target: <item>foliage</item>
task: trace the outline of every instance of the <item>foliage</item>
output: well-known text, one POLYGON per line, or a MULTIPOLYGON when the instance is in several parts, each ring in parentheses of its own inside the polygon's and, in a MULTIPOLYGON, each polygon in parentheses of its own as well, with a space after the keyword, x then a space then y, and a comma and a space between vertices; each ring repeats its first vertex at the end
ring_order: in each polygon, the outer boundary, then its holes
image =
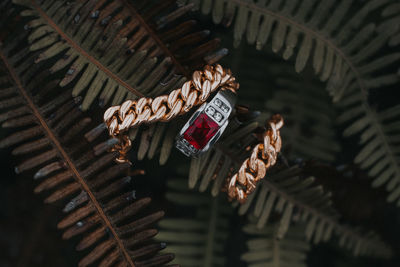
POLYGON ((168 192, 167 190, 166 199, 178 207, 183 208, 190 208, 193 212, 189 216, 186 214, 176 215, 176 217, 167 217, 159 222, 160 232, 157 238, 169 243, 167 251, 175 254, 175 262, 185 266, 226 266, 226 245, 229 235, 229 228, 231 215, 233 210, 229 206, 221 197, 215 198, 208 195, 203 195, 192 191, 187 188, 185 179, 176 178, 167 180, 168 192))
POLYGON ((285 110, 285 126, 282 130, 282 135, 285 141, 286 145, 283 153, 291 159, 300 158, 313 159, 317 159, 323 162, 334 162, 341 148, 335 130, 335 126, 336 112, 325 91, 321 90, 320 82, 309 82, 307 86, 300 91, 297 87, 299 80, 297 77, 291 77, 286 75, 286 77, 281 77, 277 76, 277 91, 273 98, 267 100, 265 105, 266 109, 273 113, 281 113, 285 110))
MULTIPOLYGON (((238 213, 243 215, 252 211, 257 219, 257 227, 262 228, 269 222, 270 215, 275 212, 281 215, 278 233, 279 238, 283 238, 290 227, 292 221, 301 220, 307 224, 306 231, 307 238, 317 243, 330 240, 333 234, 337 234, 341 239, 340 244, 352 250, 356 254, 374 254, 384 256, 389 256, 391 252, 379 239, 374 233, 365 235, 357 229, 348 226, 340 222, 340 216, 332 206, 331 192, 325 192, 322 186, 315 182, 315 178, 304 175, 298 166, 289 167, 282 164, 270 170, 254 192, 250 196, 246 203, 240 206, 238 213)), ((201 192, 205 192, 208 188, 213 196, 217 196, 221 190, 224 190, 224 183, 226 179, 231 177, 233 171, 237 170, 244 158, 248 157, 249 151, 242 148, 252 147, 257 141, 255 133, 260 132, 260 125, 257 121, 241 124, 235 119, 229 126, 224 138, 208 152, 196 159, 192 159, 190 164, 188 185, 191 189, 196 188, 201 192)))
POLYGON ((171 254, 159 255, 155 253, 165 247, 164 243, 155 243, 150 240, 157 232, 150 227, 164 215, 162 211, 152 213, 144 212, 151 200, 147 197, 136 201, 134 192, 127 187, 130 183, 129 165, 116 165, 113 161, 114 154, 105 153, 106 148, 112 144, 109 140, 102 143, 90 144, 80 137, 93 126, 91 120, 77 108, 78 101, 71 98, 71 92, 57 86, 58 80, 49 79, 44 87, 41 83, 46 75, 43 66, 33 67, 31 59, 36 57, 24 48, 18 52, 14 48, 19 46, 13 40, 0 52, 1 60, 1 100, 0 104, 2 127, 15 129, 14 133, 1 140, 0 147, 13 147, 12 154, 24 158, 15 168, 16 173, 33 172, 33 178, 41 182, 35 188, 35 193, 46 193, 45 203, 64 202, 66 216, 58 224, 58 228, 63 229, 63 239, 81 236, 81 240, 77 246, 77 250, 85 250, 87 255, 80 261, 79 266, 87 266, 96 263, 102 266, 110 266, 117 263, 123 266, 148 266, 159 265, 169 262, 172 258, 171 254), (93 151, 95 145, 97 150, 93 151))
POLYGON ((345 137, 359 133, 362 148, 354 161, 369 171, 370 176, 374 178, 373 186, 386 185, 389 192, 388 201, 399 200, 398 205, 400 205, 400 167, 398 157, 397 141, 398 129, 391 124, 399 120, 398 113, 389 114, 393 110, 389 108, 382 118, 370 103, 369 94, 370 90, 398 83, 399 79, 396 73, 386 73, 381 70, 399 63, 400 53, 390 50, 385 55, 378 54, 388 43, 392 46, 397 45, 396 36, 398 29, 398 5, 390 4, 390 0, 369 0, 355 12, 352 1, 343 0, 339 2, 330 0, 318 1, 287 1, 283 4, 279 1, 217 0, 213 1, 180 1, 181 3, 194 2, 196 7, 206 14, 212 13, 214 23, 223 23, 228 26, 234 22, 234 44, 238 45, 244 35, 250 44, 256 43, 256 47, 261 50, 271 38, 272 52, 279 53, 286 60, 295 55, 295 70, 301 72, 311 60, 314 71, 322 81, 327 81, 327 90, 342 109, 342 115, 339 120, 348 126, 343 133, 345 137), (380 11, 387 20, 370 20, 370 15, 380 11))
POLYGON ((251 210, 256 219, 256 224, 259 229, 265 226, 271 215, 275 212, 282 214, 276 234, 276 238, 283 238, 290 227, 291 222, 300 221, 306 225, 305 230, 305 235, 308 241, 313 241, 314 244, 329 241, 333 235, 338 235, 340 245, 352 250, 355 255, 374 255, 382 257, 390 257, 391 251, 379 238, 376 233, 370 232, 366 234, 356 228, 344 224, 339 220, 340 216, 332 205, 331 197, 331 193, 324 192, 323 187, 314 182, 315 178, 302 175, 300 170, 297 166, 292 168, 281 170, 271 175, 266 179, 262 183, 247 202, 239 208, 239 213, 244 214, 251 210))
POLYGON ((336 128, 336 121, 337 113, 327 93, 323 88, 323 84, 314 78, 313 74, 308 70, 303 72, 302 75, 293 72, 292 65, 268 51, 257 51, 244 44, 237 49, 238 56, 230 60, 225 57, 226 64, 235 66, 235 73, 240 81, 241 89, 239 93, 242 99, 241 103, 251 103, 251 109, 262 111, 257 121, 264 122, 274 113, 284 114, 285 125, 281 130, 285 145, 282 153, 291 161, 299 158, 310 159, 316 159, 323 162, 334 162, 338 153, 341 149, 336 128))
POLYGON ((359 151, 353 160, 372 177, 374 187, 386 185, 388 201, 400 203, 399 126, 400 108, 397 103, 388 107, 373 98, 376 92, 394 88, 399 82, 400 5, 389 0, 347 1, 321 0, 266 1, 242 0, 178 0, 178 7, 174 1, 112 0, 67 1, 59 0, 14 0, 1 2, 0 9, 6 14, 0 18, 1 31, 0 118, 3 127, 12 129, 13 133, 0 141, 0 147, 12 147, 12 153, 22 158, 15 170, 19 173, 33 173, 34 178, 40 181, 34 192, 46 194, 46 202, 63 202, 67 216, 57 225, 64 230, 63 239, 83 235, 76 249, 88 251, 79 265, 155 266, 178 263, 184 266, 223 266, 228 264, 226 250, 232 230, 229 225, 236 214, 220 193, 225 190, 224 185, 258 141, 266 120, 272 113, 282 113, 286 123, 282 131, 284 146, 276 167, 271 169, 245 204, 233 203, 242 221, 246 214, 253 218, 240 234, 251 235, 241 259, 251 266, 305 266, 304 259, 311 241, 315 244, 335 240, 355 254, 389 258, 392 251, 375 232, 352 225, 336 211, 331 196, 340 192, 328 192, 311 176, 304 174, 298 159, 314 159, 336 165, 341 154, 349 152, 335 133, 342 128, 344 137, 358 136, 359 151), (117 141, 105 139, 105 124, 100 124, 103 107, 144 96, 154 96, 171 91, 187 80, 195 69, 218 61, 227 54, 227 49, 219 48, 220 40, 201 28, 192 17, 191 10, 199 10, 204 14, 211 14, 214 23, 232 27, 232 34, 218 34, 236 47, 229 57, 223 58, 226 67, 232 68, 241 85, 239 104, 251 104, 251 109, 239 105, 224 135, 210 151, 185 163, 172 153, 174 138, 187 116, 168 123, 158 123, 134 129, 129 133, 139 160, 157 158, 162 166, 170 158, 173 168, 184 169, 188 179, 168 179, 166 193, 168 215, 158 223, 159 233, 151 226, 164 216, 164 212, 146 212, 144 208, 150 204, 150 197, 136 200, 130 176, 139 174, 126 164, 117 165, 112 162, 114 154, 105 152, 117 141), (157 253, 166 246, 165 241, 169 243, 166 254, 157 253))
POLYGON ((307 256, 307 253, 310 249, 310 245, 305 241, 304 230, 301 226, 292 227, 289 231, 287 237, 283 240, 278 239, 276 236, 277 232, 277 228, 272 224, 261 230, 257 228, 251 223, 243 227, 245 232, 251 236, 246 243, 248 251, 242 254, 242 259, 246 262, 249 267, 263 266, 268 267, 283 267, 287 266, 300 267, 307 267, 305 260, 307 256))
POLYGON ((177 32, 178 24, 168 28, 169 24, 180 17, 175 14, 162 13, 167 6, 157 5, 155 8, 153 2, 143 6, 137 11, 133 5, 117 0, 104 4, 93 1, 86 1, 67 2, 54 0, 46 1, 15 0, 14 2, 28 8, 20 14, 29 18, 27 25, 31 32, 28 39, 31 51, 43 50, 35 61, 38 62, 56 57, 58 59, 50 69, 52 73, 64 68, 65 77, 60 81, 60 86, 65 86, 75 81, 73 92, 74 96, 80 95, 83 91, 87 91, 82 104, 82 109, 86 110, 92 103, 95 98, 99 97, 102 105, 118 104, 127 99, 134 99, 148 94, 155 95, 168 91, 184 82, 184 78, 174 75, 178 69, 178 73, 185 74, 204 62, 203 58, 207 55, 210 61, 215 60, 210 54, 217 40, 208 41, 205 33, 196 33, 200 44, 207 47, 206 49, 190 46, 186 54, 173 54, 178 47, 182 49, 191 44, 179 42, 194 30, 193 23, 186 23, 186 31, 177 32), (164 15, 159 19, 158 32, 154 32, 143 18, 153 15, 159 16, 164 15), (166 47, 174 41, 178 41, 170 49, 166 47), (184 56, 188 54, 192 55, 191 62, 184 56), (180 58, 184 62, 179 62, 176 57, 180 58), (128 8, 120 8, 126 4, 128 8))
MULTIPOLYGON (((61 87, 73 85, 72 96, 84 95, 80 108, 85 111, 91 106, 95 99, 99 99, 99 105, 104 106, 119 104, 125 100, 145 96, 152 96, 171 91, 184 83, 192 71, 206 63, 212 64, 227 53, 226 49, 218 49, 219 39, 210 39, 208 31, 200 30, 195 21, 181 19, 191 6, 173 10, 174 4, 168 1, 161 5, 157 2, 149 1, 136 4, 121 0, 110 1, 104 4, 93 1, 82 1, 68 2, 56 0, 45 1, 16 0, 13 2, 26 7, 20 14, 29 19, 26 25, 30 32, 28 39, 31 51, 41 51, 34 62, 51 61, 50 73, 61 73, 65 76, 60 82, 61 87), (157 21, 150 20, 157 16, 157 21)), ((153 157, 159 140, 165 129, 167 137, 175 136, 176 131, 159 122, 156 127, 159 134, 155 138, 151 147, 142 142, 138 154, 139 159, 143 159, 147 152, 149 158, 153 157)), ((167 138, 159 163, 164 164, 168 158, 172 147, 172 139, 167 138)), ((146 131, 140 140, 149 139, 154 133, 146 131)), ((135 131, 130 135, 134 137, 137 132, 135 131)))

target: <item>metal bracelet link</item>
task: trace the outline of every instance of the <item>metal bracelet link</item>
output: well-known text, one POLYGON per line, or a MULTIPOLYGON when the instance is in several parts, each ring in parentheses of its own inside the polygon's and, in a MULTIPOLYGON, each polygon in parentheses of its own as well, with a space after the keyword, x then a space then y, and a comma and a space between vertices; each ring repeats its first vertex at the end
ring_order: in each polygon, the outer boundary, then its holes
POLYGON ((273 166, 276 162, 279 151, 280 152, 282 145, 282 140, 280 134, 280 130, 284 123, 283 118, 278 114, 276 114, 268 121, 266 130, 263 137, 263 142, 258 144, 254 147, 250 156, 242 164, 238 172, 231 177, 228 186, 228 195, 230 199, 235 199, 242 203, 246 201, 248 195, 255 190, 257 182, 265 177, 267 169, 273 166))

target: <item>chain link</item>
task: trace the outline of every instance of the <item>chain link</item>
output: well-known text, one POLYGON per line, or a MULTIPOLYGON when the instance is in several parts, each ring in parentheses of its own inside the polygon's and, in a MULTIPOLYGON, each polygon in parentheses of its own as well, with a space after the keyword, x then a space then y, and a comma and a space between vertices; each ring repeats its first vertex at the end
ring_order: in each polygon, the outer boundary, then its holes
MULTIPOLYGON (((165 122, 190 111, 192 107, 203 104, 216 89, 229 90, 236 93, 240 85, 236 82, 229 69, 224 69, 218 64, 214 66, 206 65, 202 71, 196 71, 193 73, 192 80, 185 82, 182 87, 173 91, 167 95, 159 96, 153 99, 151 98, 143 97, 137 100, 127 100, 122 104, 108 108, 104 114, 104 121, 111 137, 117 138, 120 141, 113 147, 112 151, 118 151, 119 155, 116 159, 117 163, 130 162, 127 158, 127 154, 131 147, 131 142, 127 134, 128 130, 133 127, 137 127, 144 123, 151 123, 159 121, 165 122)), ((268 123, 268 127, 264 135, 263 142, 255 146, 250 157, 244 161, 239 170, 230 180, 228 186, 228 194, 230 199, 236 199, 242 203, 247 199, 247 195, 254 191, 257 182, 265 176, 267 169, 274 165, 277 159, 277 155, 281 149, 282 143, 279 130, 283 125, 283 118, 279 115, 274 115, 268 123)))
POLYGON ((268 169, 276 163, 278 153, 280 152, 282 144, 280 133, 280 129, 283 125, 283 118, 278 114, 273 116, 268 122, 267 129, 263 137, 263 143, 259 143, 254 147, 250 156, 242 164, 238 172, 231 177, 228 186, 228 195, 230 199, 235 199, 242 203, 246 201, 248 195, 254 191, 258 181, 265 177, 267 169, 268 169))
POLYGON ((169 121, 179 115, 185 114, 194 106, 203 104, 213 92, 219 88, 223 90, 232 90, 235 94, 239 86, 229 69, 224 69, 218 64, 214 66, 206 65, 202 71, 196 71, 193 73, 192 80, 185 82, 182 87, 173 91, 167 95, 159 96, 153 99, 151 98, 143 97, 137 100, 127 100, 121 105, 113 106, 107 109, 104 114, 104 121, 108 129, 110 136, 117 138, 120 142, 114 147, 113 151, 119 151, 119 155, 116 160, 121 163, 125 162, 129 162, 126 156, 131 146, 129 138, 126 137, 126 133, 129 128, 138 126, 144 123, 151 123, 159 121, 165 122, 169 121))

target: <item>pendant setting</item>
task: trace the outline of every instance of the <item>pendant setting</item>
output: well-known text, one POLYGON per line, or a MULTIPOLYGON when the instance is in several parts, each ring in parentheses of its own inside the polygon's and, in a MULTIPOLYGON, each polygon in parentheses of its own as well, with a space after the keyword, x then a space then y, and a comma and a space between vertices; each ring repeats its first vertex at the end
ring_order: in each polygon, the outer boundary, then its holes
POLYGON ((216 143, 226 128, 229 122, 229 117, 234 107, 236 100, 236 94, 235 94, 229 90, 220 90, 210 102, 204 104, 196 111, 194 113, 183 127, 178 135, 176 139, 176 147, 184 154, 189 157, 195 157, 207 151, 210 147, 216 143))

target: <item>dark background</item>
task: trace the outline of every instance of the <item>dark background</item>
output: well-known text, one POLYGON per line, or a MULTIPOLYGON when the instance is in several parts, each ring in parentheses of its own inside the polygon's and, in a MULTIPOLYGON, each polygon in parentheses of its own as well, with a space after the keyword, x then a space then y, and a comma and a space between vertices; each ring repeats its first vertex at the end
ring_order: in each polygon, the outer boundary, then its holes
MULTIPOLYGON (((66 241, 61 240, 61 232, 56 229, 57 222, 62 218, 62 203, 54 205, 43 204, 43 196, 33 194, 33 188, 39 182, 32 180, 32 173, 27 173, 23 175, 16 175, 13 169, 18 159, 9 155, 11 150, 1 149, 0 154, 1 159, 0 188, 0 267, 45 266, 76 266, 79 260, 86 252, 76 252, 74 247, 78 240, 66 241)), ((370 184, 364 173, 353 166, 348 166, 356 178, 350 181, 343 179, 343 175, 339 173, 333 168, 318 168, 310 163, 310 173, 317 176, 318 181, 334 193, 334 203, 336 207, 343 215, 343 219, 346 223, 362 226, 375 231, 381 235, 383 240, 393 247, 395 255, 394 259, 385 261, 362 257, 354 258, 349 251, 338 247, 336 240, 313 247, 308 256, 307 262, 310 267, 322 266, 327 267, 375 267, 382 266, 389 267, 400 266, 399 256, 400 242, 400 213, 398 208, 385 202, 385 191, 371 189, 370 184)), ((146 175, 135 178, 133 182, 138 197, 150 196, 154 199, 151 209, 166 209, 167 215, 177 212, 177 208, 166 203, 163 197, 165 192, 164 181, 176 175, 175 166, 187 160, 175 151, 167 167, 159 167, 155 160, 151 161, 137 162, 134 167, 142 168, 146 171, 146 175)), ((246 57, 246 51, 254 51, 253 47, 243 44, 238 48, 232 48, 231 30, 210 23, 210 19, 194 14, 204 27, 211 30, 214 35, 221 38, 224 46, 230 50, 230 54, 222 60, 225 66, 231 66, 240 81, 242 74, 240 69, 241 65, 251 64, 251 59, 246 57)), ((244 219, 237 216, 232 221, 232 235, 228 243, 227 254, 229 261, 227 266, 244 266, 239 257, 245 238, 238 230, 244 219)), ((388 107, 398 103, 398 99, 394 97, 396 88, 392 87, 384 91, 371 91, 371 100, 378 109, 388 107)), ((346 152, 338 158, 337 165, 350 162, 359 149, 356 144, 356 139, 340 139, 341 144, 346 148, 346 152)), ((309 69, 298 75, 300 82, 313 76, 312 71, 309 69)), ((268 53, 264 53, 265 60, 276 61, 278 57, 268 53)), ((8 134, 8 130, 0 129, 0 139, 8 134)), ((251 103, 242 99, 243 104, 252 105, 257 108, 259 103, 251 103)), ((263 79, 267 81, 272 78, 267 73, 263 79)), ((290 75, 296 75, 293 70, 290 75)))

